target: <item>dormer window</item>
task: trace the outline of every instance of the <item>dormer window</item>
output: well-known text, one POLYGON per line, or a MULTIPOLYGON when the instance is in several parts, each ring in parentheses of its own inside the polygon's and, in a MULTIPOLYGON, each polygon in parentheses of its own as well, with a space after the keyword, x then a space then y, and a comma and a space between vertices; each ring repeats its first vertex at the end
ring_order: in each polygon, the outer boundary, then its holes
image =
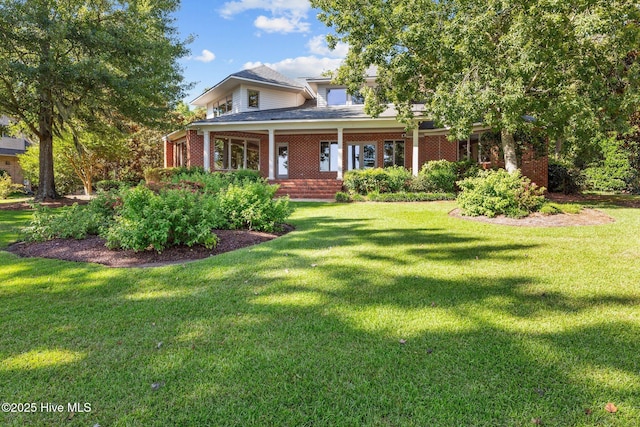
POLYGON ((213 106, 215 116, 218 116, 227 113, 233 112, 233 105, 232 96, 228 95, 214 103, 214 108, 213 106))
POLYGON ((247 104, 249 108, 259 108, 259 91, 255 90, 248 90, 248 102, 247 104))
POLYGON ((331 88, 327 90, 327 106, 360 105, 364 104, 364 97, 358 92, 351 94, 348 93, 346 88, 331 88))
POLYGON ((338 106, 347 104, 347 92, 345 88, 332 88, 327 90, 327 106, 338 106))

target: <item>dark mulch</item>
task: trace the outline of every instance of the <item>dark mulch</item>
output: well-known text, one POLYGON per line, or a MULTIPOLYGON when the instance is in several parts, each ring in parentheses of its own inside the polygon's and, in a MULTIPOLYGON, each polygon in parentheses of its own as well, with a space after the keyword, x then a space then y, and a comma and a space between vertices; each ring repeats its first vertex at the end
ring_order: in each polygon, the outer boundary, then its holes
MULTIPOLYGON (((85 198, 63 197, 58 199, 46 201, 39 203, 39 205, 48 207, 52 208, 56 208, 66 206, 70 206, 75 203, 82 205, 86 204, 90 201, 85 198)), ((20 201, 16 202, 4 203, 0 204, 0 210, 28 210, 32 209, 32 205, 33 201, 20 201)))
POLYGON ((546 215, 539 213, 535 213, 523 218, 511 218, 501 215, 491 218, 484 216, 471 217, 462 215, 460 209, 455 209, 448 214, 462 219, 473 221, 485 222, 495 224, 513 226, 536 227, 559 227, 574 226, 597 225, 614 222, 614 219, 602 212, 594 209, 582 209, 580 213, 576 214, 566 214, 546 215))
POLYGON ((168 248, 162 252, 150 251, 135 252, 130 250, 110 250, 105 245, 105 241, 97 236, 82 240, 66 239, 57 239, 45 242, 20 242, 9 246, 7 250, 22 257, 39 257, 73 261, 99 263, 110 267, 150 267, 167 265, 197 260, 261 243, 274 239, 292 230, 292 226, 285 226, 285 230, 281 233, 276 234, 244 230, 214 230, 219 238, 219 244, 212 250, 200 246, 189 247, 183 246, 168 248))

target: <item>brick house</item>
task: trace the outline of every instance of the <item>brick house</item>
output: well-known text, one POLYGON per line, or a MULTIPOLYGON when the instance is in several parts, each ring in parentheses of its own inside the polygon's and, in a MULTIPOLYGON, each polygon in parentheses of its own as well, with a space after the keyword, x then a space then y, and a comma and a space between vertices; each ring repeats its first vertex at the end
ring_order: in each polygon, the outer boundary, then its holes
MULTIPOLYGON (((397 165, 405 167, 416 174, 424 163, 430 160, 445 159, 451 161, 470 159, 489 164, 497 164, 496 156, 480 144, 480 135, 488 129, 478 124, 467 141, 448 141, 446 129, 435 127, 432 121, 423 120, 415 130, 407 132, 404 125, 396 120, 396 112, 391 106, 377 118, 372 118, 364 113, 364 101, 361 96, 349 94, 344 87, 333 85, 330 78, 314 78, 301 81, 291 79, 265 66, 234 73, 192 101, 192 105, 207 108, 206 119, 191 123, 185 130, 173 132, 164 138, 165 167, 186 166, 200 166, 212 171, 226 171, 245 168, 259 170, 264 177, 281 185, 280 192, 294 197, 331 197, 341 188, 344 171, 397 165)), ((536 158, 532 153, 525 153, 521 162, 522 172, 539 185, 547 186, 547 157, 536 158)), ((366 82, 373 86, 374 77, 366 82)))
POLYGON ((29 143, 26 139, 8 134, 6 131, 11 120, 5 116, 0 116, 0 169, 8 173, 11 177, 14 184, 23 184, 23 173, 16 155, 25 153, 29 143))

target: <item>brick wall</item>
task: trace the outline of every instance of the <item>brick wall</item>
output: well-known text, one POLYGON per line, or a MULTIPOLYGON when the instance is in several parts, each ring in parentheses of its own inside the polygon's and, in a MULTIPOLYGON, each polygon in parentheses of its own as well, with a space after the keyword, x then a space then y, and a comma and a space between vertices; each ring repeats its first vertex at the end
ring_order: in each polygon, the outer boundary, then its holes
MULTIPOLYGON (((337 172, 323 172, 319 171, 321 141, 337 141, 337 133, 325 134, 276 134, 275 143, 287 143, 289 150, 289 179, 336 179, 337 172)), ((347 147, 350 143, 369 142, 376 144, 376 160, 378 168, 383 165, 384 155, 384 140, 405 140, 405 167, 411 170, 413 154, 412 137, 403 137, 403 132, 388 132, 390 133, 344 134, 343 164, 346 172, 348 154, 347 147)), ((429 135, 420 138, 418 159, 419 169, 426 161, 443 159, 451 161, 458 161, 458 141, 448 141, 445 135, 429 135)), ((210 168, 214 171, 214 144, 216 137, 247 138, 260 141, 260 172, 264 177, 268 177, 269 162, 268 135, 264 134, 240 132, 221 132, 219 133, 210 133, 210 168)), ((540 186, 548 186, 547 168, 549 159, 545 156, 536 158, 533 152, 526 152, 520 162, 523 174, 540 186)), ((187 145, 187 165, 192 166, 203 166, 204 135, 200 135, 194 130, 189 130, 186 137, 187 145)), ((172 167, 174 145, 168 143, 167 152, 167 165, 172 167)), ((503 167, 504 163, 493 152, 492 161, 493 166, 503 167)))
POLYGON ((175 145, 171 142, 167 142, 166 145, 165 157, 166 161, 167 167, 174 167, 174 151, 175 145))
POLYGON ((196 130, 188 130, 186 138, 187 150, 187 166, 192 167, 204 167, 204 162, 203 158, 204 154, 204 135, 198 135, 196 130))

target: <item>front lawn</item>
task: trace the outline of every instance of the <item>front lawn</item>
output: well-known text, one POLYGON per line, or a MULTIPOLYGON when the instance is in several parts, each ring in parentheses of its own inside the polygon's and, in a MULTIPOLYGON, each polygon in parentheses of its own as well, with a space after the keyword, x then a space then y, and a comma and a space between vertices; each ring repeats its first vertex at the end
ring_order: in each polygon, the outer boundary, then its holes
MULTIPOLYGON (((37 413, 1 413, 0 425, 131 426, 373 425, 388 426, 636 426, 640 411, 640 209, 604 208, 617 222, 598 226, 555 228, 512 227, 468 221, 446 215, 456 205, 451 202, 392 204, 298 204, 290 221, 297 230, 270 242, 189 264, 150 269, 111 269, 95 265, 38 259, 22 259, 0 251, 0 396, 2 402, 37 403, 37 413), (90 403, 90 412, 67 412, 67 403, 90 403), (41 402, 65 405, 63 413, 42 411, 41 402), (609 401, 619 408, 615 414, 604 410, 609 401)), ((16 238, 15 227, 26 222, 28 213, 0 210, 0 248, 16 238)))

